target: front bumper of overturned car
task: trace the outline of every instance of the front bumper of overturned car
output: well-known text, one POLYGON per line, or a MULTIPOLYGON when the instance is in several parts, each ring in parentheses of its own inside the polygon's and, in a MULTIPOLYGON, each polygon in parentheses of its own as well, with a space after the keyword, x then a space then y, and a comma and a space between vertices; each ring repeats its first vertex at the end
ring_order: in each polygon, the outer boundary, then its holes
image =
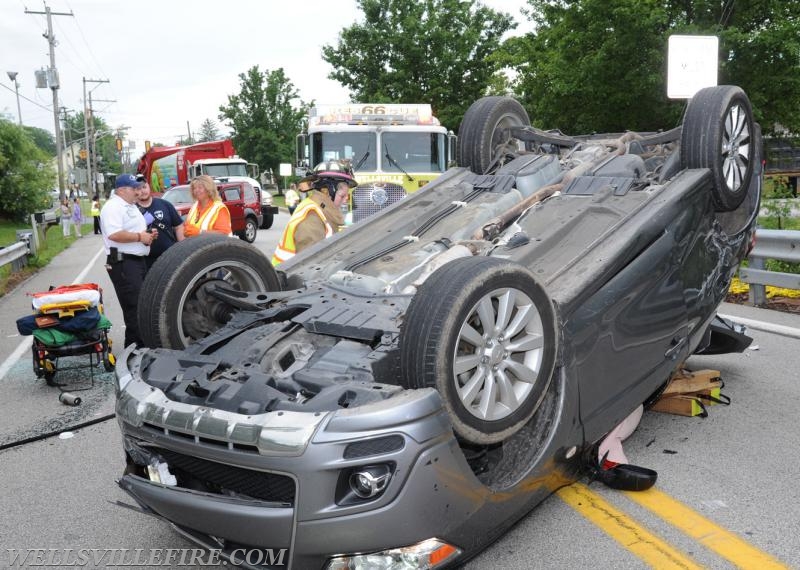
MULTIPOLYGON (((238 548, 288 552, 283 562, 294 568, 322 568, 336 555, 377 552, 421 543, 453 532, 486 502, 486 490, 472 473, 454 437, 438 393, 432 389, 408 391, 381 403, 322 414, 282 413, 287 423, 273 422, 279 413, 248 416, 173 402, 138 377, 139 356, 127 350, 117 367, 117 413, 129 465, 119 484, 144 511, 167 520, 189 538, 205 546, 230 553, 238 548), (162 484, 158 476, 148 475, 147 464, 165 463, 170 470, 223 482, 225 494, 178 484, 162 484), (352 477, 366 469, 391 473, 386 486, 372 498, 362 498, 352 492, 352 477)), ((457 543, 446 563, 454 562, 461 551, 457 543)))

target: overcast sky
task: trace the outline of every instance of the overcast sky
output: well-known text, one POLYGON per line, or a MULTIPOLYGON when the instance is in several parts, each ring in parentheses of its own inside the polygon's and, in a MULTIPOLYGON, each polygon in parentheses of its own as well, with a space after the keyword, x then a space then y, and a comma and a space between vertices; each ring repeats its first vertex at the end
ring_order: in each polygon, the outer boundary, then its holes
MULTIPOLYGON (((129 137, 137 144, 134 156, 142 151, 144 139, 170 144, 187 133, 187 120, 195 133, 206 117, 218 122, 218 107, 227 102, 227 95, 239 92, 238 74, 257 64, 262 70, 282 67, 305 101, 337 103, 349 101, 348 90, 326 78, 332 69, 321 57, 321 46, 336 43, 339 31, 361 18, 355 0, 215 0, 51 0, 47 3, 53 12, 71 13, 75 16, 52 16, 56 42, 56 63, 60 77, 59 104, 77 112, 82 109, 82 79, 110 79, 109 84, 91 84, 93 101, 116 99, 116 103, 95 102, 94 109, 111 127, 129 126, 129 137)), ((16 97, 6 71, 17 71, 23 123, 54 131, 51 90, 35 88, 34 70, 49 66, 48 44, 42 34, 47 28, 45 16, 26 14, 24 10, 44 11, 41 0, 0 0, 0 113, 12 120, 17 120, 16 97)), ((519 12, 526 0, 483 0, 484 4, 511 14, 519 24, 515 34, 531 28, 519 12)))

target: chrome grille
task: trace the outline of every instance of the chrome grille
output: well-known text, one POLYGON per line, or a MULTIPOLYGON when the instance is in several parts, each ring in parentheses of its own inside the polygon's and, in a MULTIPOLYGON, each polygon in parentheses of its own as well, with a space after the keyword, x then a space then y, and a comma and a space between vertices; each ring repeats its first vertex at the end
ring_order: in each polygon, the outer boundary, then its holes
POLYGON ((401 185, 388 183, 377 182, 373 183, 360 185, 354 189, 352 193, 353 205, 353 221, 357 222, 395 203, 405 197, 406 193, 404 189, 401 185))

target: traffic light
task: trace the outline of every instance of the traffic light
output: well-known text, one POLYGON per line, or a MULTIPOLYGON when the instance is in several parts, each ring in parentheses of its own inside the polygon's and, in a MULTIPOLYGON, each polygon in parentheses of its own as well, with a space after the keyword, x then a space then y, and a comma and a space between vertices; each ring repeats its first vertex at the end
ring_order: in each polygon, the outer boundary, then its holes
POLYGON ((145 147, 145 151, 148 152, 151 148, 151 141, 147 140, 146 139, 144 143, 145 147))
POLYGON ((122 140, 121 138, 116 138, 116 149, 121 152, 123 147, 122 140))
POLYGON ((85 149, 80 149, 79 152, 79 158, 83 160, 86 160, 87 156, 87 150, 85 149))

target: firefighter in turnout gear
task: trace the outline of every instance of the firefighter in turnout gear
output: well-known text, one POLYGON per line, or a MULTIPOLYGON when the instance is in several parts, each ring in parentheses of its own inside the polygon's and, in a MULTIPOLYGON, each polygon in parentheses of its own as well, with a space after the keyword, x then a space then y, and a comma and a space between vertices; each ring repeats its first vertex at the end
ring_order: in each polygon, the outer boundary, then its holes
POLYGON ((318 165, 312 174, 302 179, 299 184, 299 191, 305 191, 305 187, 309 187, 311 193, 297 207, 286 227, 272 259, 273 266, 285 261, 300 251, 332 235, 343 227, 345 222, 341 208, 348 203, 350 189, 357 185, 349 166, 333 161, 318 165))

